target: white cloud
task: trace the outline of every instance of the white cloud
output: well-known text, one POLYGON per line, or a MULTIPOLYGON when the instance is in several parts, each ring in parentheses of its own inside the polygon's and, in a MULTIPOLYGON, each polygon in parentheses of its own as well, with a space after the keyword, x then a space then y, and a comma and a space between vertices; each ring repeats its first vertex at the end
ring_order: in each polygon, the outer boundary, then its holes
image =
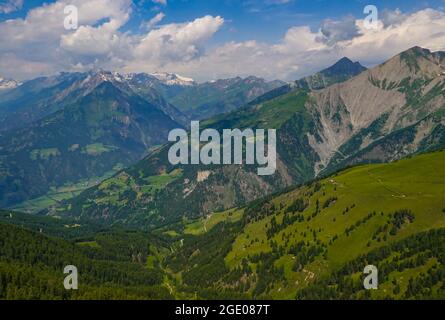
MULTIPOLYGON (((272 44, 260 42, 254 39, 243 42, 227 42, 207 49, 206 43, 224 24, 224 18, 217 16, 205 16, 189 22, 160 25, 141 34, 121 31, 132 15, 132 0, 60 0, 29 11, 24 19, 8 20, 0 23, 0 74, 20 80, 41 75, 73 70, 80 71, 92 68, 101 68, 126 72, 141 72, 166 71, 179 73, 193 77, 200 81, 225 77, 255 75, 272 79, 276 78, 290 80, 313 73, 345 56, 358 60, 369 66, 379 63, 408 48, 417 45, 434 50, 445 50, 445 12, 428 9, 408 14, 399 11, 382 11, 378 30, 368 30, 363 27, 363 21, 348 17, 341 22, 330 20, 324 21, 318 30, 312 30, 307 26, 291 27, 284 35, 282 39, 272 44), (67 32, 63 26, 63 8, 69 3, 79 7, 79 29, 67 32)), ((153 27, 162 20, 164 13, 160 13, 147 23, 153 27)))
POLYGON ((151 29, 161 22, 165 17, 165 14, 161 12, 157 14, 151 19, 147 22, 143 24, 147 29, 151 29))
POLYGON ((376 65, 405 50, 416 45, 428 48, 434 51, 445 50, 445 12, 431 9, 426 9, 410 14, 403 14, 398 10, 386 13, 377 30, 368 30, 363 27, 363 20, 350 21, 343 25, 332 20, 317 31, 311 31, 309 27, 298 27, 290 28, 280 42, 272 45, 255 41, 239 42, 231 42, 215 48, 204 55, 188 63, 177 63, 173 62, 166 66, 170 70, 189 75, 199 80, 236 75, 248 75, 253 74, 271 79, 276 78, 290 80, 297 79, 303 76, 311 74, 333 63, 341 57, 346 56, 370 66, 376 65))
MULTIPOLYGON (((138 71, 139 67, 147 71, 152 71, 160 68, 170 61, 189 61, 197 58, 204 53, 204 42, 213 36, 225 22, 221 17, 206 16, 187 23, 164 25, 143 35, 122 32, 121 29, 129 20, 132 10, 132 0, 59 0, 59 1, 31 10, 24 19, 9 20, 0 23, 0 73, 9 76, 20 79, 30 78, 35 76, 73 70, 79 71, 97 68, 120 70, 124 69, 138 71), (68 3, 78 7, 79 15, 79 29, 72 31, 65 30, 63 26, 64 17, 63 10, 68 3)), ((158 14, 155 20, 160 21, 163 16, 158 14)))
POLYGON ((7 14, 21 9, 23 5, 23 0, 5 0, 4 3, 0 3, 0 13, 2 13, 7 14))
POLYGON ((167 5, 167 0, 152 0, 153 3, 164 5, 167 5))
POLYGON ((436 51, 445 50, 445 19, 445 13, 443 12, 431 9, 427 9, 408 15, 404 15, 396 12, 398 19, 393 19, 392 24, 388 24, 389 20, 382 20, 378 30, 366 30, 363 26, 363 21, 359 20, 357 24, 360 30, 360 35, 349 41, 340 44, 340 48, 345 55, 351 56, 368 64, 376 64, 400 52, 416 45, 436 51))
POLYGON ((131 0, 61 0, 51 4, 47 4, 29 11, 24 19, 8 20, 0 23, 0 61, 4 62, 6 66, 1 72, 19 78, 26 78, 43 74, 48 74, 64 70, 70 70, 71 66, 82 64, 87 68, 94 67, 95 63, 101 59, 109 61, 115 61, 115 56, 123 51, 131 38, 124 34, 119 34, 118 29, 128 21, 131 11, 131 0), (74 5, 78 8, 79 16, 79 28, 73 32, 64 29, 64 7, 69 4, 74 5), (15 65, 14 62, 20 62, 20 66, 15 65), (20 67, 27 64, 26 69, 20 67))
POLYGON ((138 42, 134 49, 134 60, 129 62, 125 69, 133 71, 141 70, 146 71, 159 69, 173 61, 177 62, 189 62, 194 59, 196 59, 204 53, 203 43, 217 32, 224 23, 224 19, 220 17, 205 16, 188 23, 182 24, 170 24, 162 26, 158 29, 151 31, 138 42))
POLYGON ((321 40, 331 45, 332 45, 340 41, 349 40, 357 36, 358 36, 358 28, 356 24, 356 19, 352 16, 348 16, 339 21, 329 19, 323 20, 320 30, 323 36, 322 36, 321 40))

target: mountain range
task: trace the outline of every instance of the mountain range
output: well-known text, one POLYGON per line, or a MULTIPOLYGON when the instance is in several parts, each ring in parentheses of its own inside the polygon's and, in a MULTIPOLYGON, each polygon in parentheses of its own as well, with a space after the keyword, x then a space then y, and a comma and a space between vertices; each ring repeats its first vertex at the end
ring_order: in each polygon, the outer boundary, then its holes
POLYGON ((168 144, 154 151, 138 164, 121 171, 116 175, 57 208, 56 214, 93 219, 110 223, 117 221, 145 228, 151 228, 186 217, 193 218, 239 206, 287 187, 305 182, 355 164, 394 161, 413 154, 439 149, 445 146, 444 126, 445 104, 444 96, 445 76, 444 53, 414 47, 369 70, 364 71, 348 80, 334 84, 323 89, 309 90, 294 84, 277 89, 231 113, 217 116, 203 122, 203 126, 221 130, 225 128, 277 128, 277 171, 275 175, 259 177, 252 166, 246 165, 237 166, 233 165, 209 166, 195 165, 171 166, 167 160, 168 144))
POLYGON ((203 84, 172 74, 121 74, 109 72, 71 73, 27 82, 0 95, 0 114, 11 128, 0 132, 0 193, 3 204, 17 203, 51 190, 54 201, 35 204, 36 215, 17 212, 30 205, 0 212, 0 298, 5 299, 434 299, 445 299, 445 197, 445 169, 445 53, 414 47, 369 70, 346 58, 314 75, 250 96, 248 82, 258 83, 256 78, 220 80, 203 84), (257 165, 172 165, 168 160, 169 143, 158 141, 172 127, 187 128, 193 114, 172 102, 189 91, 191 100, 201 89, 208 93, 199 96, 224 101, 239 101, 232 111, 221 113, 220 103, 201 124, 201 128, 228 129, 232 128, 277 129, 277 172, 270 176, 257 176, 257 165), (82 289, 70 292, 61 289, 62 277, 60 266, 74 264, 84 271, 82 289), (363 290, 364 269, 368 264, 378 267, 378 290, 363 290), (238 81, 245 81, 244 102, 234 99, 238 81), (67 181, 66 176, 73 180, 61 189, 50 189, 67 181), (74 181, 82 181, 83 186, 77 190, 74 181), (138 162, 135 153, 147 155, 138 162), (90 181, 78 180, 101 174, 90 181), (206 88, 212 84, 224 90, 206 88))
POLYGON ((61 198, 69 197, 111 175, 118 170, 137 162, 153 148, 166 142, 170 129, 188 127, 194 114, 181 103, 179 109, 170 102, 175 99, 188 100, 191 95, 198 106, 206 105, 207 114, 219 114, 229 108, 238 108, 251 99, 282 83, 278 82, 269 83, 259 79, 235 79, 220 80, 216 83, 197 84, 193 80, 172 74, 122 74, 104 71, 92 71, 85 73, 64 73, 54 76, 38 78, 6 90, 0 96, 0 205, 4 207, 19 204, 31 199, 36 199, 44 206, 61 198), (207 96, 195 96, 195 90, 210 92, 207 96), (236 84, 241 86, 244 82, 246 87, 240 87, 236 93, 232 87, 236 84))

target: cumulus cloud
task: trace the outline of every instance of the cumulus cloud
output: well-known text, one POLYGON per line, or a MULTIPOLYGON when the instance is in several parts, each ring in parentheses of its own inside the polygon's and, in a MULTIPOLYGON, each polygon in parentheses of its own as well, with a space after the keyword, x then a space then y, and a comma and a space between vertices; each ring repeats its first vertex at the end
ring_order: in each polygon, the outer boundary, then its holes
POLYGON ((61 70, 69 70, 71 66, 84 64, 85 68, 94 67, 95 62, 106 57, 110 61, 115 60, 115 56, 122 52, 131 39, 125 35, 120 34, 117 30, 128 21, 131 11, 131 0, 61 0, 51 4, 46 4, 40 7, 30 10, 24 19, 11 19, 0 23, 0 60, 7 66, 1 71, 19 78, 24 78, 57 72, 61 70), (64 8, 68 5, 73 5, 78 8, 79 26, 77 30, 65 30, 64 25, 64 8), (17 63, 28 66, 28 68, 18 68, 17 63))
POLYGON ((323 23, 319 29, 314 31, 307 27, 294 27, 289 29, 281 41, 273 45, 254 41, 227 43, 188 63, 171 63, 168 67, 199 79, 206 78, 217 78, 232 75, 246 75, 253 74, 271 79, 276 78, 288 80, 298 79, 303 76, 311 74, 333 63, 345 55, 368 66, 374 66, 407 49, 416 45, 428 48, 434 51, 445 50, 445 16, 444 12, 431 9, 426 9, 409 14, 404 14, 399 11, 387 12, 380 21, 377 29, 368 30, 364 26, 364 21, 360 19, 351 20, 344 22, 331 21, 323 23))
POLYGON ((391 25, 397 25, 403 22, 407 17, 407 15, 402 13, 400 9, 395 9, 397 10, 385 10, 381 13, 380 18, 383 23, 385 27, 387 27, 391 25))
POLYGON ((2 13, 7 14, 21 9, 23 5, 23 0, 5 0, 4 3, 0 3, 0 13, 2 13))
POLYGON ((155 30, 150 31, 147 35, 142 38, 134 48, 134 59, 126 69, 133 69, 142 65, 155 68, 159 68, 172 61, 181 62, 188 62, 198 57, 204 53, 203 43, 212 36, 224 24, 224 19, 220 17, 205 16, 188 23, 182 24, 171 24, 165 25, 155 30))
MULTIPOLYGON (((73 70, 79 71, 98 68, 117 70, 157 70, 170 61, 183 62, 197 58, 204 53, 204 42, 213 36, 225 22, 221 17, 206 16, 190 22, 164 25, 141 35, 120 31, 128 21, 132 12, 132 0, 59 0, 59 1, 31 10, 24 19, 8 20, 0 23, 0 69, 0 73, 20 79, 29 78, 40 75, 73 70), (65 30, 63 25, 64 17, 64 7, 69 4, 78 7, 79 25, 78 30, 65 30)), ((161 21, 164 15, 157 15, 152 23, 161 21)))
POLYGON ((165 15, 165 14, 161 12, 157 14, 151 19, 147 22, 143 24, 143 27, 146 27, 147 29, 151 29, 154 27, 164 19, 165 15))
POLYGON ((357 36, 358 36, 358 28, 356 23, 356 19, 352 16, 349 16, 339 21, 331 20, 332 19, 327 19, 323 21, 321 26, 320 31, 323 35, 321 39, 323 41, 330 45, 332 45, 340 41, 349 40, 357 36))
POLYGON ((370 30, 364 28, 364 20, 347 17, 341 21, 324 20, 318 29, 312 29, 308 26, 291 27, 276 43, 264 43, 254 39, 242 42, 231 41, 208 48, 206 44, 224 24, 224 18, 219 16, 204 16, 188 22, 165 24, 152 28, 164 18, 162 12, 147 22, 151 28, 140 33, 124 32, 123 28, 131 18, 133 6, 131 0, 60 0, 29 11, 25 18, 7 20, 0 23, 0 74, 20 80, 46 74, 52 74, 61 71, 84 71, 89 69, 100 68, 125 72, 143 72, 164 71, 180 73, 200 81, 226 77, 256 75, 271 79, 293 80, 320 70, 343 56, 347 56, 369 66, 379 63, 404 50, 416 45, 426 47, 432 50, 445 50, 445 13, 439 10, 427 9, 407 14, 400 11, 382 11, 378 28, 370 30), (79 29, 66 31, 63 26, 64 15, 63 10, 68 3, 79 7, 79 29))

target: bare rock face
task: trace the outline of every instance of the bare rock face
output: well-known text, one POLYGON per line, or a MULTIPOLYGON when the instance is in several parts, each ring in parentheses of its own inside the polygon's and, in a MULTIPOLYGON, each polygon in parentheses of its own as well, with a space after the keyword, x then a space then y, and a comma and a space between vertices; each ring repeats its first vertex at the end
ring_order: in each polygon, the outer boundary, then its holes
MULTIPOLYGON (((328 165, 334 155, 338 153, 345 158, 351 154, 342 154, 340 150, 343 145, 355 135, 370 126, 383 115, 387 116, 385 122, 374 136, 378 138, 383 135, 412 125, 429 115, 444 107, 445 103, 444 93, 445 81, 445 57, 443 53, 432 53, 425 49, 415 47, 396 56, 383 64, 364 72, 345 82, 333 85, 325 89, 312 92, 307 107, 315 119, 320 138, 316 139, 313 135, 308 134, 308 138, 312 147, 318 154, 321 160, 314 166, 317 173, 328 165)), ((366 141, 362 141, 362 147, 366 147, 376 140, 368 135, 366 141)))

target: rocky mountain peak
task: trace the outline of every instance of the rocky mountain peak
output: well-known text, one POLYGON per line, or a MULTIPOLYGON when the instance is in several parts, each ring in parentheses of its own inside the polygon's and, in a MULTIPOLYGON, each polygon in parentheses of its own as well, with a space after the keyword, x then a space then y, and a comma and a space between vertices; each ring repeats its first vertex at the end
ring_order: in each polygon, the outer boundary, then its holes
POLYGON ((177 74, 161 72, 154 72, 156 73, 151 73, 150 75, 167 85, 191 86, 196 84, 194 80, 191 78, 185 77, 177 74))
POLYGON ((393 87, 397 86, 403 81, 413 81, 417 79, 434 80, 440 77, 443 77, 445 73, 445 56, 443 52, 432 52, 429 50, 416 46, 405 51, 395 56, 386 62, 370 70, 370 77, 375 80, 380 81, 386 79, 386 83, 392 83, 393 87))
POLYGON ((335 76, 336 75, 352 75, 354 76, 366 70, 366 67, 362 66, 359 62, 354 62, 348 58, 347 57, 343 57, 343 58, 336 62, 335 64, 328 68, 320 72, 321 73, 325 75, 335 76))
MULTIPOLYGON (((414 47, 395 56, 386 62, 364 72, 349 80, 312 93, 312 102, 309 107, 313 113, 319 115, 320 140, 309 136, 313 148, 320 156, 320 168, 326 166, 332 157, 339 149, 345 143, 353 136, 372 125, 377 120, 385 116, 386 120, 380 123, 379 133, 373 133, 374 137, 392 132, 398 128, 412 125, 426 116, 435 112, 445 104, 445 97, 439 92, 443 92, 445 84, 445 61, 442 53, 435 53, 419 47, 414 47)), ((374 138, 370 138, 364 146, 372 142, 374 138)))

